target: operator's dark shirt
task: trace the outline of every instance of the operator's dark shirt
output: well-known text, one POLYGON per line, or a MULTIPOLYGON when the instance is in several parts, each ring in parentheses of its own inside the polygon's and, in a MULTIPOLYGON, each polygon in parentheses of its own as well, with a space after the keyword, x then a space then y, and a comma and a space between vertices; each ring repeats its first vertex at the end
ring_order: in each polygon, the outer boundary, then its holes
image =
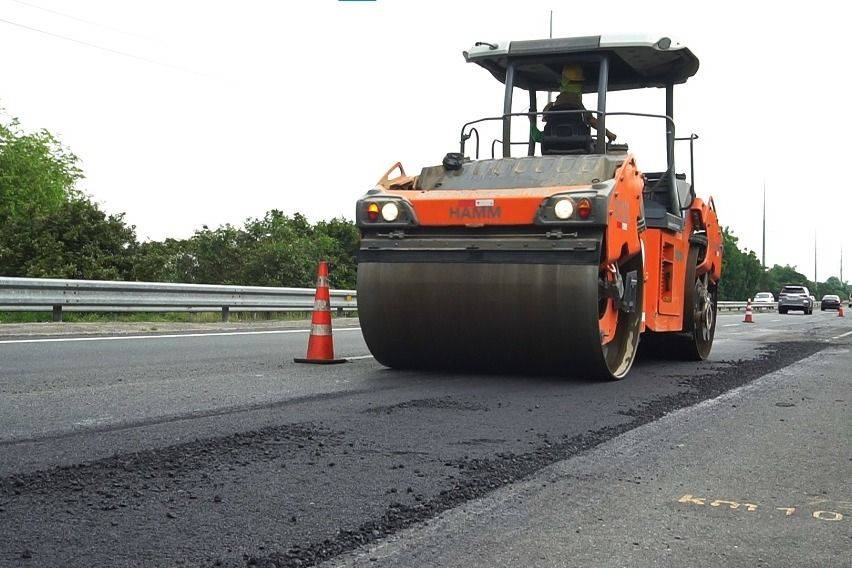
MULTIPOLYGON (((551 111, 578 110, 586 110, 582 101, 582 95, 579 93, 561 92, 553 102, 547 104, 544 108, 544 112, 551 111)), ((546 123, 548 116, 544 114, 543 119, 546 123)), ((588 115, 583 114, 584 119, 588 120, 588 115)))

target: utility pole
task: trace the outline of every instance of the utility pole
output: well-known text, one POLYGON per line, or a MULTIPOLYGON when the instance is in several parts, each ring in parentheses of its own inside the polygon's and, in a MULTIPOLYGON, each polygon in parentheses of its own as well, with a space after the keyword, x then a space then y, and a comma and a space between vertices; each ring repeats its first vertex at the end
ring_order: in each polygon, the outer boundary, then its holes
POLYGON ((816 287, 818 281, 817 278, 817 237, 815 232, 814 245, 814 283, 816 287))
POLYGON ((763 213, 762 236, 762 266, 765 270, 767 265, 766 264, 766 186, 764 180, 763 187, 763 213))

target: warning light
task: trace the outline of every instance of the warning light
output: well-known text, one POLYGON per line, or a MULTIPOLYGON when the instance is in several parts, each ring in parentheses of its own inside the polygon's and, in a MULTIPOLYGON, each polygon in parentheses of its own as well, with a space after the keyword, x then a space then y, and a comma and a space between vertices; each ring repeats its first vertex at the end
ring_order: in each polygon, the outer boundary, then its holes
POLYGON ((577 207, 577 213, 581 219, 587 219, 590 217, 592 210, 592 204, 589 198, 583 198, 579 200, 577 207))
POLYGON ((367 216, 370 221, 377 221, 379 214, 379 208, 378 204, 374 203, 370 203, 367 208, 367 216))

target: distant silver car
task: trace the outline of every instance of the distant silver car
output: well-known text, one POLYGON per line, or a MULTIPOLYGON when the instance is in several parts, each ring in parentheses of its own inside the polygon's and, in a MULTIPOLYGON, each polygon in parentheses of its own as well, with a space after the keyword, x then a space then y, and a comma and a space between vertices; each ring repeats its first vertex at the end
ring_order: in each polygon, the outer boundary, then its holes
POLYGON ((804 286, 792 285, 783 286, 783 288, 779 294, 778 305, 778 310, 779 314, 785 314, 789 311, 801 311, 807 315, 812 314, 815 302, 808 289, 804 286))

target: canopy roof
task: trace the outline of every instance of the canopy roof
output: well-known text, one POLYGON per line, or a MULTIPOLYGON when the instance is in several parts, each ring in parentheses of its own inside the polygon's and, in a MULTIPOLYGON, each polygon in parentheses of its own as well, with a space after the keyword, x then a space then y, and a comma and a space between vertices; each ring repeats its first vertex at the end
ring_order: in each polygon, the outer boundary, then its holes
POLYGON ((515 65, 514 85, 521 89, 541 91, 559 91, 562 67, 568 63, 582 66, 585 77, 583 92, 597 92, 598 62, 602 56, 607 56, 609 63, 609 90, 624 90, 683 83, 697 72, 700 60, 686 47, 669 38, 644 35, 610 35, 518 41, 478 42, 464 54, 467 61, 479 64, 500 81, 505 82, 506 68, 510 59, 515 65))

